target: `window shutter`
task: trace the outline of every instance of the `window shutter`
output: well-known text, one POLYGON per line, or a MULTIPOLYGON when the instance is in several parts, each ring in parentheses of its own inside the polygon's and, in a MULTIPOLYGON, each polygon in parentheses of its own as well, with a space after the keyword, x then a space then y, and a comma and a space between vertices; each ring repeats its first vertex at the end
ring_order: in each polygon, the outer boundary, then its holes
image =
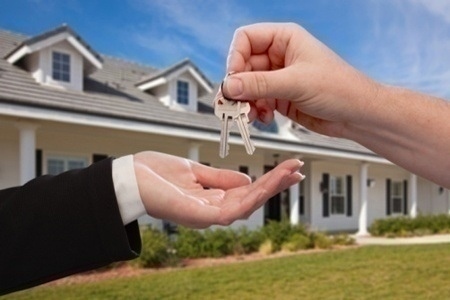
POLYGON ((329 187, 329 174, 325 173, 323 173, 322 178, 321 189, 323 201, 322 200, 323 210, 323 217, 329 217, 329 198, 330 194, 329 187))
POLYGON ((95 163, 107 158, 108 158, 108 155, 104 154, 93 154, 92 158, 92 162, 95 163))
POLYGON ((386 213, 387 215, 391 215, 391 179, 386 179, 386 213))
POLYGON ((403 207, 404 211, 404 215, 407 215, 408 213, 408 181, 406 180, 405 179, 403 183, 404 195, 404 203, 403 207))
POLYGON ((304 215, 305 211, 305 206, 304 208, 305 204, 304 201, 304 197, 302 194, 299 198, 299 215, 304 215))
POLYGON ((352 215, 352 177, 351 175, 347 175, 346 181, 347 187, 346 185, 347 201, 347 216, 351 217, 352 215))
POLYGON ((42 174, 42 150, 40 149, 36 149, 35 152, 35 173, 36 177, 41 176, 42 174))

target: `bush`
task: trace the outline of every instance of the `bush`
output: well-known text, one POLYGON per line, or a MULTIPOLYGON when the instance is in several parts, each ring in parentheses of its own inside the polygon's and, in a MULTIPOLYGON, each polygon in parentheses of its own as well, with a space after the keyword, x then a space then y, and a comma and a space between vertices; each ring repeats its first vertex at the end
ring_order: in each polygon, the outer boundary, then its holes
POLYGON ((307 236, 299 233, 294 233, 289 239, 289 240, 282 245, 282 250, 287 251, 293 252, 295 251, 307 249, 312 247, 311 239, 307 236))
POLYGON ((296 225, 292 225, 287 221, 283 221, 279 222, 275 221, 269 221, 267 225, 262 228, 262 232, 264 237, 272 241, 273 248, 274 252, 281 250, 282 245, 290 240, 292 236, 296 234, 308 236, 308 233, 304 225, 300 224, 296 225))
POLYGON ((178 229, 178 233, 175 241, 173 245, 179 257, 184 258, 198 258, 204 256, 202 249, 204 242, 204 236, 200 231, 186 228, 179 226, 178 229))
POLYGON ((236 230, 229 229, 233 240, 233 254, 237 255, 248 254, 258 251, 261 244, 262 244, 264 236, 260 230, 249 230, 247 227, 243 226, 236 230))
POLYGON ((252 231, 244 227, 234 230, 230 228, 226 229, 216 228, 218 229, 207 229, 202 231, 179 227, 179 231, 174 246, 179 256, 184 258, 217 257, 222 257, 228 255, 236 254, 238 255, 251 253, 257 251, 262 241, 263 236, 260 231, 256 230, 252 231))
POLYGON ((259 249, 259 253, 264 255, 268 255, 273 253, 277 251, 274 250, 273 243, 271 240, 267 239, 260 245, 259 249))
POLYGON ((228 230, 220 229, 213 229, 208 229, 203 232, 204 237, 202 249, 203 255, 207 257, 222 257, 228 255, 233 254, 234 246, 234 241, 232 231, 228 230))
POLYGON ((431 234, 446 233, 450 231, 450 216, 445 214, 439 215, 420 215, 415 218, 405 217, 407 216, 395 217, 375 220, 370 227, 369 231, 372 235, 377 236, 401 237, 431 234))
POLYGON ((332 238, 331 238, 323 233, 321 232, 312 232, 310 236, 314 248, 321 249, 328 249, 332 248, 333 244, 332 238))
POLYGON ((169 241, 167 235, 160 231, 153 228, 149 227, 141 231, 142 243, 142 249, 140 257, 136 261, 139 266, 144 268, 159 267, 165 266, 173 259, 174 253, 170 249, 169 241))
POLYGON ((338 235, 333 235, 332 238, 333 245, 337 245, 344 246, 354 245, 356 243, 355 239, 350 236, 347 234, 336 234, 338 235))

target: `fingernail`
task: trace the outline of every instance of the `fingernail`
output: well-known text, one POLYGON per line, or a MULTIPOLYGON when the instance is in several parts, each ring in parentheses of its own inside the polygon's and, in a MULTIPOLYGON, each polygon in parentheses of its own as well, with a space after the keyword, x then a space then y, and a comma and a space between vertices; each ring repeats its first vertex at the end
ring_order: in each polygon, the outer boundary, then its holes
POLYGON ((242 81, 238 78, 231 77, 227 77, 225 80, 224 84, 226 92, 227 93, 223 95, 227 98, 229 98, 234 99, 232 98, 238 99, 241 94, 242 96, 243 90, 243 86, 242 81))

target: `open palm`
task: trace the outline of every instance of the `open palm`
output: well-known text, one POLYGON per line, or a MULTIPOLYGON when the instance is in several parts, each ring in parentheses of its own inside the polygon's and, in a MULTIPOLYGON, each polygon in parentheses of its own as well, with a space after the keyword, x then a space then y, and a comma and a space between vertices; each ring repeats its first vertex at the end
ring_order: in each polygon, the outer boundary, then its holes
POLYGON ((135 155, 135 169, 141 197, 148 214, 157 218, 169 220, 178 224, 194 228, 205 228, 214 224, 227 225, 239 219, 245 219, 274 195, 284 190, 290 186, 302 180, 303 176, 298 172, 303 163, 295 159, 291 159, 284 162, 252 183, 248 176, 239 172, 214 168, 183 158, 156 152, 146 151, 135 155))

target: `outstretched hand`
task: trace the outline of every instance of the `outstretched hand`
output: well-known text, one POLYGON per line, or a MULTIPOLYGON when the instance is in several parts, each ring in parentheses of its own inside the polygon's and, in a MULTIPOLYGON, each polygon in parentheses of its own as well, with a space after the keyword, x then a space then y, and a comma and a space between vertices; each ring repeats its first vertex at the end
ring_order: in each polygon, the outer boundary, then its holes
POLYGON ((215 224, 220 225, 228 225, 239 219, 246 219, 269 199, 276 194, 301 181, 305 177, 298 172, 303 163, 295 158, 285 161, 252 183, 250 178, 246 175, 236 171, 213 168, 184 158, 156 152, 146 151, 134 155, 135 169, 140 195, 148 214, 156 218, 165 219, 187 227, 196 228, 205 228, 215 224))

